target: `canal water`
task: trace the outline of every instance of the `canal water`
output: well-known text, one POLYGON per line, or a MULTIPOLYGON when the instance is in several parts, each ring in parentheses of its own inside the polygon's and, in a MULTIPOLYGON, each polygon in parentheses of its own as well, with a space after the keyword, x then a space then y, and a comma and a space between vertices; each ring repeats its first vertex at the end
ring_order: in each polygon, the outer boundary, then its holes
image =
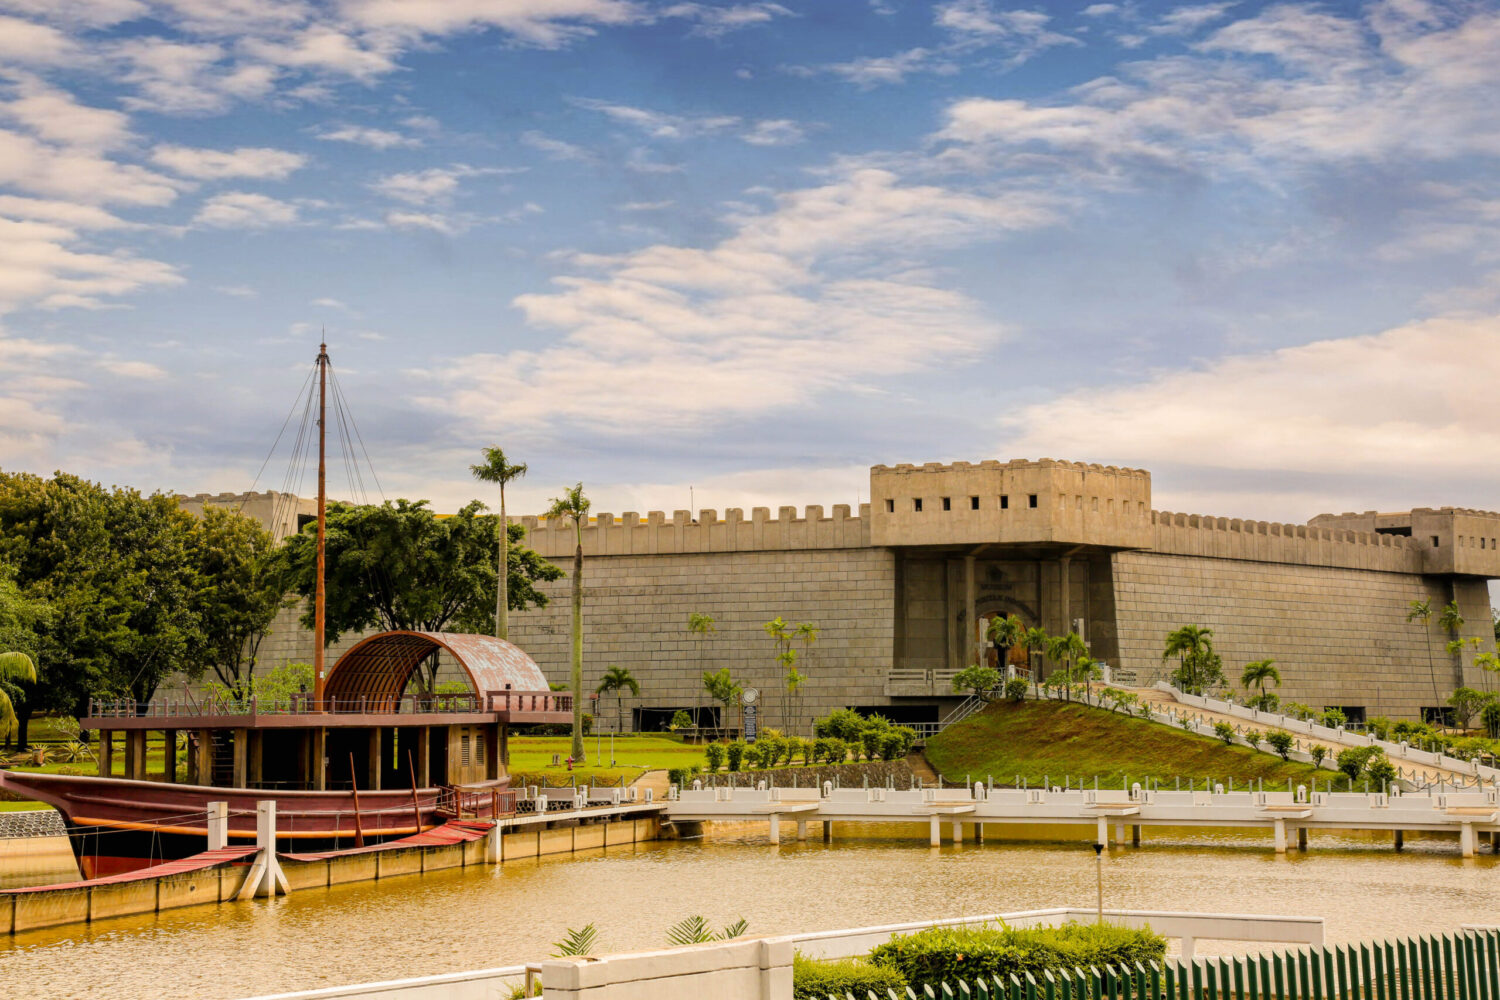
MULTIPOLYGON (((670 841, 305 892, 275 901, 203 907, 0 939, 0 993, 10 999, 196 997, 229 1000, 285 991, 506 965, 544 958, 569 927, 595 922, 602 952, 661 946, 668 926, 691 914, 704 914, 718 926, 745 916, 753 934, 812 930, 1066 905, 1093 906, 1096 890, 1094 852, 1084 839, 925 846, 926 827, 866 828, 867 836, 771 846, 761 826, 723 829, 700 841, 670 841)), ((1115 848, 1105 858, 1105 904, 1113 907, 1323 916, 1331 942, 1445 930, 1466 922, 1500 922, 1500 866, 1491 854, 1463 861, 1454 840, 1408 838, 1406 852, 1396 856, 1387 837, 1312 835, 1309 852, 1276 857, 1266 835, 1147 831, 1141 848, 1115 848)))

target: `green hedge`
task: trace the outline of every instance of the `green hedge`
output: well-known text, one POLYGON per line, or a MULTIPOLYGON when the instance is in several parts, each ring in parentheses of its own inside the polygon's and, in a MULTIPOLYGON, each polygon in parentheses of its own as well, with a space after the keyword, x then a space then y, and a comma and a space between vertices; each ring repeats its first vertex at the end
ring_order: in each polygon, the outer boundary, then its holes
POLYGON ((817 961, 798 953, 794 955, 793 976, 793 1000, 826 1000, 831 996, 844 997, 848 995, 865 998, 871 991, 878 995, 887 995, 889 989, 899 993, 906 987, 906 981, 900 972, 891 967, 876 965, 860 959, 848 959, 832 961, 817 961))
POLYGON ((898 935, 871 951, 871 961, 898 971, 912 984, 934 984, 1015 974, 1022 979, 1027 971, 1040 979, 1044 970, 1163 960, 1167 940, 1146 928, 1136 930, 1107 925, 1072 923, 1053 928, 1014 928, 1004 927, 932 928, 909 935, 898 935))

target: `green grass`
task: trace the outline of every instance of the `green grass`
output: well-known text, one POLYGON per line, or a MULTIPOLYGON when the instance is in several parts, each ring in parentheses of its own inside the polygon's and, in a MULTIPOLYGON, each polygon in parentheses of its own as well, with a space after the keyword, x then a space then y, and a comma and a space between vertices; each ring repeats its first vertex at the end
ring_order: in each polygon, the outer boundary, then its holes
POLYGON ((45 810, 49 810, 53 807, 42 803, 33 801, 0 801, 0 812, 11 812, 45 810))
POLYGON ((1285 787, 1289 777, 1295 785, 1343 781, 1343 776, 1242 746, 1226 747, 1220 740, 1082 705, 1043 701, 997 704, 949 728, 929 741, 925 753, 933 767, 948 781, 981 780, 989 776, 1008 785, 1018 775, 1035 787, 1046 778, 1060 785, 1066 775, 1076 788, 1080 778, 1090 785, 1096 775, 1101 787, 1118 787, 1125 778, 1132 783, 1150 778, 1171 789, 1177 778, 1202 784, 1206 777, 1242 788, 1251 780, 1263 780, 1266 786, 1285 787))
POLYGON ((613 782, 624 776, 627 784, 648 770, 677 768, 704 764, 703 746, 684 742, 679 738, 666 735, 617 736, 614 740, 613 758, 615 766, 611 767, 611 741, 609 735, 585 737, 585 760, 569 772, 565 764, 553 767, 550 760, 555 753, 564 762, 571 751, 570 737, 513 737, 509 742, 511 772, 529 774, 542 773, 564 779, 576 775, 580 784, 599 776, 613 782))

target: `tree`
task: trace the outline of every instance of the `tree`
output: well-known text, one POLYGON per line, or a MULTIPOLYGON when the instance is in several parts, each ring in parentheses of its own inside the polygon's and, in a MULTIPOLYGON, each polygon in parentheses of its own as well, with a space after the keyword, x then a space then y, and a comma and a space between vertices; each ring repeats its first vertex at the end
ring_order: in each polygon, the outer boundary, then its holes
POLYGON ((0 737, 9 737, 18 726, 18 719, 14 709, 15 702, 25 700, 21 684, 35 684, 38 678, 34 663, 26 653, 18 651, 0 652, 0 737))
POLYGON ((703 677, 704 688, 712 698, 722 705, 726 714, 738 702, 742 688, 732 678, 729 668, 725 667, 716 672, 704 672, 703 677))
MULTIPOLYGON (((710 615, 693 611, 689 616, 687 626, 688 633, 694 637, 697 666, 701 673, 703 665, 703 642, 716 631, 715 619, 710 615)), ((701 710, 704 691, 701 687, 698 694, 698 706, 701 710)), ((694 726, 701 725, 701 719, 697 718, 695 713, 694 726)))
MULTIPOLYGON (((820 630, 816 624, 809 622, 798 623, 794 633, 796 638, 804 644, 802 661, 806 663, 811 660, 812 648, 818 639, 820 630)), ((792 705, 800 708, 800 694, 802 686, 809 677, 794 666, 788 673, 786 681, 792 705)))
POLYGON ((977 665, 972 665, 957 673, 952 680, 952 689, 956 692, 970 691, 974 696, 987 703, 993 703, 999 700, 1004 676, 992 667, 977 665))
POLYGON ((1491 696, 1466 686, 1461 686, 1454 691, 1446 701, 1453 709, 1460 729, 1467 729, 1473 716, 1478 713, 1492 700, 1491 696))
POLYGON ((1028 667, 1034 676, 1036 673, 1035 656, 1039 653, 1045 653, 1050 642, 1051 638, 1043 627, 1038 626, 1027 629, 1021 639, 1021 644, 1028 652, 1028 667))
POLYGON ((564 492, 563 496, 554 499, 546 517, 571 520, 575 534, 575 548, 571 592, 571 678, 574 697, 574 718, 572 736, 572 756, 580 761, 584 757, 582 722, 582 672, 583 650, 582 597, 583 553, 581 530, 591 504, 584 495, 581 482, 564 492))
MULTIPOLYGON (((1079 635, 1071 631, 1061 636, 1053 637, 1047 644, 1047 656, 1062 665, 1060 669, 1064 678, 1064 683, 1070 685, 1075 682, 1075 666, 1080 659, 1088 656, 1088 648, 1079 635)), ((1086 671, 1083 675, 1086 688, 1089 680, 1086 671)))
POLYGON ((1010 650, 1023 641, 1026 633, 1026 627, 1020 618, 1014 615, 1007 615, 1003 617, 991 618, 986 633, 986 638, 996 646, 999 653, 999 670, 1003 675, 1007 670, 1010 650))
MULTIPOLYGON (((397 500, 363 507, 330 502, 327 514, 327 570, 326 641, 333 644, 343 633, 375 628, 390 630, 492 632, 494 603, 498 580, 492 556, 496 545, 497 519, 481 515, 485 505, 475 500, 450 517, 438 518, 424 501, 397 500)), ((513 544, 509 549, 508 603, 511 611, 547 604, 547 597, 534 585, 562 577, 562 571, 529 549, 513 544)), ((287 538, 282 547, 290 585, 299 595, 310 599, 315 586, 316 542, 311 523, 300 534, 287 538)), ((436 685, 436 657, 425 663, 415 682, 430 693, 436 685)), ((305 627, 313 627, 311 605, 300 619, 305 627)), ((525 530, 517 524, 511 542, 519 541, 525 530)))
POLYGON ((1213 629, 1197 625, 1185 625, 1168 634, 1162 658, 1164 662, 1174 655, 1179 657, 1180 666, 1172 675, 1172 682, 1183 691, 1193 694, 1202 694, 1206 688, 1223 681, 1222 660, 1214 650, 1212 642, 1213 629))
POLYGON ((259 648, 281 608, 289 606, 285 569, 270 535, 256 521, 223 508, 207 506, 192 536, 190 551, 194 569, 192 604, 198 616, 202 640, 198 648, 198 670, 211 669, 234 704, 243 705, 252 694, 259 648))
POLYGON ((1294 738, 1291 733, 1280 729, 1270 730, 1266 735, 1265 740, 1283 761, 1288 760, 1294 745, 1294 738))
POLYGON ((1424 644, 1427 648, 1429 660, 1429 667, 1433 688, 1434 704, 1440 704, 1441 700, 1430 636, 1427 631, 1432 619, 1431 600, 1423 599, 1410 601, 1406 618, 1407 623, 1418 622, 1423 628, 1424 644))
POLYGON ((1483 678, 1486 691, 1490 690, 1492 682, 1490 676, 1500 672, 1500 658, 1495 653, 1486 652, 1475 655, 1475 666, 1480 668, 1483 672, 1483 678))
POLYGON ((510 533, 506 510, 505 487, 511 481, 525 476, 528 470, 527 464, 510 464, 501 448, 495 446, 484 448, 485 462, 470 467, 475 479, 498 485, 500 500, 499 523, 507 529, 496 532, 499 538, 497 569, 498 586, 495 606, 496 610, 495 636, 503 640, 508 640, 508 614, 509 610, 508 587, 509 573, 499 568, 508 569, 510 533))
POLYGON ((1280 687, 1281 677, 1271 658, 1247 663, 1241 675, 1241 685, 1248 693, 1252 685, 1258 686, 1259 694, 1252 702, 1253 707, 1266 710, 1274 710, 1277 696, 1267 691, 1266 687, 1268 682, 1280 687))
POLYGON ((633 696, 639 696, 640 686, 629 670, 615 665, 610 665, 596 689, 596 694, 614 693, 617 698, 617 731, 624 732, 623 721, 623 692, 628 689, 633 696))

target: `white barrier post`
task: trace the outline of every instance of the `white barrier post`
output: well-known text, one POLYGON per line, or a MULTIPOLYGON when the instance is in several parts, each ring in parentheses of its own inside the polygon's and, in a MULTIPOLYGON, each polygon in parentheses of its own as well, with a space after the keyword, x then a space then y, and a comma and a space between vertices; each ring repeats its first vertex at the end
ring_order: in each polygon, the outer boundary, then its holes
POLYGON ((212 851, 228 847, 228 803, 224 801, 207 803, 207 849, 212 851))
POLYGON ((257 803, 257 854, 237 898, 244 899, 258 896, 273 897, 279 893, 289 895, 290 889, 276 856, 276 804, 274 800, 263 800, 257 803))

